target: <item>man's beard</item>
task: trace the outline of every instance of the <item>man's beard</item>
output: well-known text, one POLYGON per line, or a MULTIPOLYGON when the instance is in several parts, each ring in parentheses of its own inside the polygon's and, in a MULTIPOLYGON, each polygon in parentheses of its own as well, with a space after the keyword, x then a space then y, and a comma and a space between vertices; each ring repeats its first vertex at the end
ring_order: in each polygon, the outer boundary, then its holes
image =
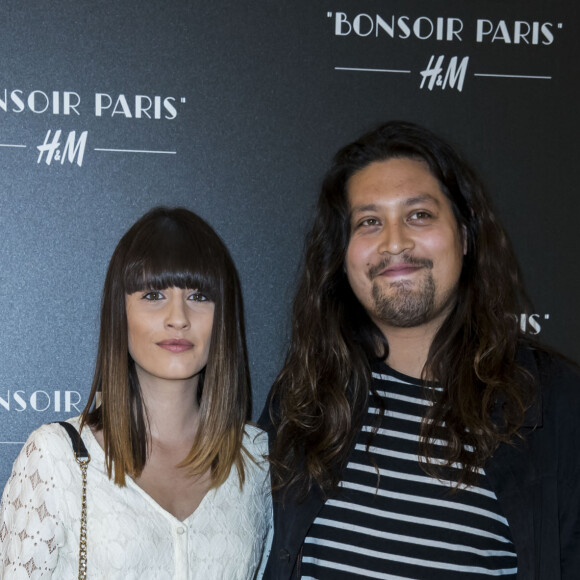
POLYGON ((406 280, 391 283, 388 297, 376 281, 372 285, 372 295, 374 302, 374 315, 382 322, 396 327, 407 328, 415 327, 426 323, 433 317, 434 311, 435 285, 432 274, 428 272, 426 278, 418 288, 413 288, 413 282, 406 280))
POLYGON ((374 303, 373 315, 380 321, 394 327, 409 328, 419 326, 429 321, 434 316, 435 296, 435 284, 431 270, 433 263, 429 260, 423 260, 406 257, 405 263, 422 267, 425 272, 424 279, 420 281, 402 280, 390 282, 388 288, 388 293, 383 290, 384 279, 380 282, 375 278, 377 274, 389 265, 385 262, 371 269, 370 274, 374 280, 372 286, 372 296, 374 303))

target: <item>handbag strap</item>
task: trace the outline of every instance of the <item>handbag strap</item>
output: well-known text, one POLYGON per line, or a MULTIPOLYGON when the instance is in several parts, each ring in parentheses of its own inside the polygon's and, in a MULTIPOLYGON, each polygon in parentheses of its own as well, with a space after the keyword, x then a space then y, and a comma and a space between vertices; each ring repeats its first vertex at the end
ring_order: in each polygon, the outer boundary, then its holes
POLYGON ((64 427, 70 437, 71 441, 76 457, 85 458, 89 457, 88 452, 80 435, 75 427, 71 424, 62 420, 57 423, 64 427))
POLYGON ((81 514, 80 525, 79 560, 79 580, 85 580, 87 572, 87 504, 86 500, 87 478, 87 468, 90 461, 90 456, 79 433, 75 427, 67 422, 59 421, 58 423, 65 428, 71 440, 76 462, 80 465, 82 480, 81 514))

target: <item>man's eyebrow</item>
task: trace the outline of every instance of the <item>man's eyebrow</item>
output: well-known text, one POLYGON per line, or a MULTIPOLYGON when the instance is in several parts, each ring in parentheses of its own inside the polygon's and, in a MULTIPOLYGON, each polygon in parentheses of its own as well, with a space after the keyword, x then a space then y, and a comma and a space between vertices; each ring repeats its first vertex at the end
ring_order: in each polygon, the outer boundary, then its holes
POLYGON ((417 195, 404 200, 404 205, 409 206, 428 201, 435 203, 438 207, 441 205, 440 201, 434 196, 428 193, 417 195))
POLYGON ((372 211, 378 211, 378 206, 375 204, 365 204, 367 205, 362 205, 356 206, 351 209, 351 214, 359 212, 372 211))
MULTIPOLYGON (((439 207, 441 203, 438 198, 428 193, 413 195, 412 197, 406 198, 401 202, 406 206, 410 206, 426 202, 431 202, 439 207)), ((350 213, 351 215, 357 213, 369 211, 373 212, 379 210, 379 205, 375 204, 367 204, 355 206, 351 209, 350 213)))

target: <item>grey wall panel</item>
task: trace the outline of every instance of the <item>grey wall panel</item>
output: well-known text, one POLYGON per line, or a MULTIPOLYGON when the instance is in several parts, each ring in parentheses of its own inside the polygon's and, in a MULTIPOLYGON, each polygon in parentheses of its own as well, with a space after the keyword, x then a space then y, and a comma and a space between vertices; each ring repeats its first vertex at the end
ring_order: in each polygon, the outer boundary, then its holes
POLYGON ((252 0, 245 2, 152 1, 109 3, 84 0, 52 2, 5 0, 0 7, 0 308, 3 329, 0 338, 0 481, 3 485, 21 443, 36 425, 77 413, 86 400, 95 356, 100 293, 107 262, 121 234, 143 213, 156 204, 185 205, 211 222, 231 249, 243 282, 256 416, 282 360, 287 336, 289 310, 302 244, 323 174, 335 149, 381 121, 398 117, 426 124, 460 146, 485 179, 518 252, 537 314, 526 327, 573 358, 580 359, 580 324, 576 302, 580 289, 577 259, 579 202, 576 190, 579 81, 577 71, 579 7, 570 1, 414 1, 327 0, 323 2, 252 0))

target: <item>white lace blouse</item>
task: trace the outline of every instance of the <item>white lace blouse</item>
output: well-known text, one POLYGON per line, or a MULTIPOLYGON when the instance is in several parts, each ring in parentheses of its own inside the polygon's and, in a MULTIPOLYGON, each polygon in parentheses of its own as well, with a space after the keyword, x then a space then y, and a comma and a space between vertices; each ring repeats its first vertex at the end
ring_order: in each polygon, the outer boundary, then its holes
MULTIPOLYGON (((107 476, 104 463, 104 452, 88 428, 83 430, 83 439, 91 457, 87 479, 88 579, 127 580, 131 579, 184 580, 199 578, 206 580, 243 580, 255 578, 269 548, 272 514, 269 475, 263 457, 267 451, 266 434, 255 427, 247 425, 243 445, 258 461, 258 465, 246 460, 246 482, 241 492, 235 467, 222 487, 209 491, 193 514, 182 522, 162 508, 128 477, 126 487, 116 486, 107 476)), ((50 423, 32 433, 15 462, 11 476, 5 488, 0 509, 0 577, 7 580, 33 580, 44 578, 65 580, 78 578, 79 533, 81 506, 81 471, 74 458, 70 439, 62 426, 50 423)), ((71 423, 78 428, 78 419, 71 419, 71 423)))

